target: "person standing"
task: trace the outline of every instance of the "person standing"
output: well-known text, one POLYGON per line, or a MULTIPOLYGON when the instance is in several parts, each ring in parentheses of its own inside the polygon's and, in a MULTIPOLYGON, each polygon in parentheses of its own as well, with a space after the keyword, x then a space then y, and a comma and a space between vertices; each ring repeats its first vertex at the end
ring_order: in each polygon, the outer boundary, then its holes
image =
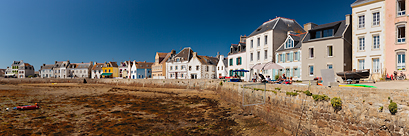
POLYGON ((254 74, 252 79, 254 83, 255 82, 257 81, 257 73, 255 71, 255 74, 254 74))

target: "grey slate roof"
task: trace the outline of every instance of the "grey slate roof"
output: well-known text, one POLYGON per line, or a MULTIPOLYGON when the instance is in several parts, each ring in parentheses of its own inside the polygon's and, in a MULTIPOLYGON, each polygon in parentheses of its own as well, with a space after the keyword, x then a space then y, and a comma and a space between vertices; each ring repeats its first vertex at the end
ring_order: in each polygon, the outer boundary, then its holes
POLYGON ((273 29, 275 30, 292 31, 304 32, 306 31, 302 28, 298 26, 300 26, 295 20, 291 19, 284 18, 280 17, 278 17, 274 19, 266 22, 264 23, 260 26, 248 36, 250 37, 273 29))
POLYGON ((334 30, 334 36, 321 38, 318 38, 322 40, 324 39, 328 39, 341 37, 343 36, 343 32, 347 29, 346 21, 344 19, 343 21, 339 21, 325 24, 321 25, 319 25, 310 30, 309 31, 305 38, 304 38, 303 42, 309 42, 317 40, 315 39, 311 39, 311 33, 322 30, 327 29, 333 28, 334 30))
POLYGON ((104 63, 97 63, 95 66, 94 64, 92 70, 102 70, 102 68, 104 65, 104 63))
POLYGON ((48 69, 51 70, 53 68, 54 64, 46 64, 45 66, 41 66, 41 69, 40 70, 48 69))
POLYGON ((237 44, 232 44, 230 48, 230 53, 229 51, 228 55, 239 53, 246 52, 246 43, 244 42, 240 42, 237 44))
POLYGON ((228 59, 226 58, 224 58, 223 61, 225 67, 228 66, 228 59))
POLYGON ((184 49, 174 56, 167 61, 171 62, 175 62, 176 61, 175 58, 180 58, 182 62, 183 61, 189 61, 193 56, 193 50, 190 48, 184 48, 184 49))
MULTIPOLYGON (((285 49, 284 43, 276 50, 279 51, 290 50, 292 49, 301 48, 302 44, 302 41, 303 39, 306 35, 306 33, 302 33, 304 34, 298 34, 296 35, 292 34, 288 35, 294 40, 294 46, 293 48, 289 48, 285 49)), ((285 42, 287 42, 286 40, 285 42)))

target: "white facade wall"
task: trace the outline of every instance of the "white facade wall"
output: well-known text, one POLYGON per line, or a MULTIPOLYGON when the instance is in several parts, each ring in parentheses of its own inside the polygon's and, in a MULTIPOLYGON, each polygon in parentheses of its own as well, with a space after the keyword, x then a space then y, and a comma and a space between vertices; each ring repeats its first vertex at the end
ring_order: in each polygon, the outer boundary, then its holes
POLYGON ((364 69, 370 69, 372 75, 376 80, 382 77, 381 73, 385 70, 385 37, 385 1, 380 1, 366 5, 352 8, 352 40, 353 44, 352 51, 353 55, 352 56, 352 69, 359 70, 359 60, 364 60, 364 69), (373 13, 379 12, 380 16, 379 25, 373 25, 373 13), (380 44, 379 48, 374 48, 374 36, 380 36, 380 44), (374 66, 373 59, 379 59, 379 72, 374 72, 374 66), (364 24, 364 28, 359 28, 359 16, 363 15, 365 16, 364 24), (360 49, 360 38, 365 38, 364 43, 364 50, 360 49))
POLYGON ((198 58, 194 56, 188 64, 188 68, 189 72, 188 70, 189 79, 202 79, 203 75, 202 71, 204 68, 200 61, 200 60, 196 59, 198 58), (197 68, 198 66, 198 70, 197 68))
POLYGON ((137 79, 137 72, 136 63, 134 60, 130 71, 131 76, 130 74, 130 78, 132 79, 137 79))
POLYGON ((94 70, 90 73, 93 73, 91 75, 92 79, 96 79, 94 78, 99 79, 100 79, 102 72, 103 74, 102 70, 94 70))
POLYGON ((180 62, 167 62, 166 65, 166 78, 169 79, 189 79, 188 74, 188 68, 187 66, 189 62, 187 61, 182 61, 180 62))
MULTIPOLYGON (((295 80, 302 80, 302 64, 301 59, 302 53, 300 48, 298 49, 281 51, 277 52, 275 56, 276 56, 276 63, 285 68, 281 70, 274 70, 272 71, 276 73, 272 75, 277 75, 282 76, 282 74, 286 74, 287 77, 292 77, 294 81, 295 80), (292 54, 294 56, 292 60, 285 60, 284 62, 280 60, 278 56, 281 54, 282 55, 286 55, 287 53, 292 54), (299 57, 299 60, 294 59, 296 58, 294 54, 297 52, 299 53, 298 59, 299 57), (287 71, 288 70, 290 71, 287 71)), ((270 77, 273 79, 276 77, 270 77)))
MULTIPOLYGON (((247 64, 248 57, 246 53, 247 52, 240 52, 242 53, 237 53, 229 55, 228 54, 227 72, 227 76, 233 76, 229 74, 231 70, 241 70, 239 69, 249 70, 249 66, 247 64), (237 65, 237 58, 238 58, 241 57, 242 59, 241 63, 243 64, 237 65), (232 65, 230 65, 230 61, 232 60, 232 65)), ((240 78, 244 80, 245 81, 249 81, 250 79, 250 74, 249 72, 245 72, 244 75, 245 76, 240 78)), ((256 49, 255 51, 257 51, 256 49)), ((257 41, 257 38, 256 39, 257 41)), ((247 46, 246 47, 247 49, 247 46)), ((264 54, 264 51, 263 52, 264 54)))
MULTIPOLYGON (((245 69, 249 69, 256 64, 261 63, 265 63, 273 61, 273 37, 273 30, 270 30, 263 33, 258 34, 247 38, 246 41, 246 60, 247 60, 245 69), (267 59, 264 59, 265 55, 264 53, 266 49, 267 51, 267 59), (260 38, 260 46, 257 45, 257 39, 260 38), (257 52, 260 52, 260 59, 257 58, 257 52), (265 37, 267 34, 267 44, 265 44, 265 37), (253 54, 253 60, 251 60, 251 54, 253 54), (251 41, 252 39, 253 41, 253 46, 252 48, 251 41)), ((250 75, 254 75, 254 72, 261 73, 261 71, 257 70, 251 70, 247 77, 246 76, 246 81, 247 81, 252 78, 250 75)), ((272 71, 274 70, 268 70, 264 72, 264 76, 272 76, 272 71)))
MULTIPOLYGON (((224 62, 223 62, 225 58, 224 57, 222 54, 219 59, 219 61, 217 65, 216 75, 218 79, 220 77, 224 77, 228 76, 228 72, 226 71, 228 71, 228 67, 226 66, 225 66, 224 62)), ((245 59, 242 60, 245 61, 245 59)))

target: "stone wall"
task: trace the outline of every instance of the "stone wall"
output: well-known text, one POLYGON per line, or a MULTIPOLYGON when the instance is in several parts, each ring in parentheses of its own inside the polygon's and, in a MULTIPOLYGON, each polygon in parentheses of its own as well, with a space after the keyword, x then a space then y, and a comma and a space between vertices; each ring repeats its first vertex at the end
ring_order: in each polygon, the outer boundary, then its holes
MULTIPOLYGON (((266 91, 266 103, 262 105, 250 106, 242 107, 247 111, 259 116, 275 127, 284 132, 293 135, 409 135, 409 99, 407 98, 409 94, 408 90, 392 90, 378 89, 356 88, 332 88, 317 86, 275 85, 267 84, 267 90, 274 90, 277 92, 266 91), (297 90, 304 91, 309 89, 312 94, 325 94, 331 98, 336 97, 340 97, 343 103, 340 111, 336 112, 329 101, 314 101, 313 98, 302 93, 296 96, 290 96, 285 94, 292 91, 297 90), (388 107, 390 101, 388 97, 398 104, 398 111, 394 116, 389 112, 388 107), (378 109, 383 105, 383 111, 378 109)), ((87 83, 95 83, 119 85, 127 85, 151 87, 206 89, 214 90, 225 100, 241 107, 243 95, 242 88, 243 83, 230 83, 219 80, 154 80, 104 79, 87 79, 87 83)), ((68 80, 60 79, 6 79, 0 78, 0 83, 69 83, 82 83, 84 79, 72 79, 68 80)), ((264 91, 245 91, 246 94, 255 94, 260 99, 263 95, 264 91)))

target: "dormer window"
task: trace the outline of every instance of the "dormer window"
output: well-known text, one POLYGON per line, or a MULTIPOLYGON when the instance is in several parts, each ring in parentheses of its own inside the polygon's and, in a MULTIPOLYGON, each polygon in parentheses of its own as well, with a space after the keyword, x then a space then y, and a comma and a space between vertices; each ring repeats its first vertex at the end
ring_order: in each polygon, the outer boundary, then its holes
POLYGON ((311 39, 315 39, 329 37, 334 36, 334 29, 331 28, 331 29, 320 30, 315 32, 315 38, 311 38, 311 39))
POLYGON ((293 48, 294 47, 294 43, 293 39, 289 38, 288 38, 287 42, 285 44, 285 48, 293 48))
POLYGON ((179 62, 181 60, 178 58, 176 58, 176 62, 179 62))

